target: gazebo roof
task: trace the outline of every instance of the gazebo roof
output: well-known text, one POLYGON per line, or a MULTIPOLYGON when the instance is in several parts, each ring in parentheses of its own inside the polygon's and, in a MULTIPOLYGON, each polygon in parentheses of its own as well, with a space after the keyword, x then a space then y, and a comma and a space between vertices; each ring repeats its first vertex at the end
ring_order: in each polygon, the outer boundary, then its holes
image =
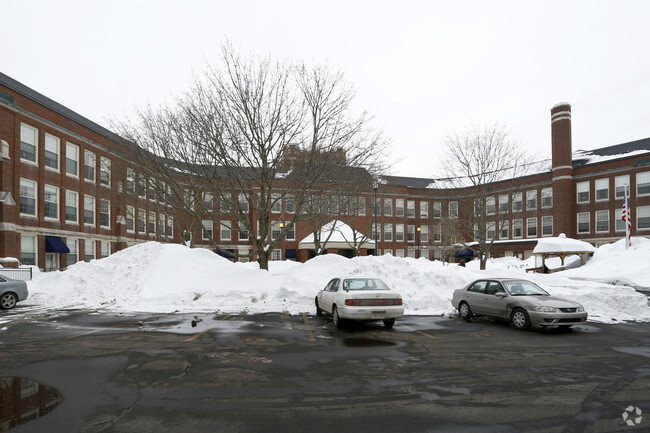
MULTIPOLYGON (((327 247, 334 248, 353 248, 354 245, 363 242, 360 248, 374 248, 376 244, 367 236, 359 231, 355 231, 348 225, 339 220, 334 220, 320 227, 320 237, 321 241, 327 241, 327 247)), ((314 249, 314 234, 311 233, 299 242, 299 249, 314 249)))
POLYGON ((594 253, 596 249, 594 246, 587 242, 571 238, 567 238, 565 234, 561 234, 557 237, 545 238, 540 238, 536 246, 533 251, 533 255, 541 255, 558 254, 566 255, 575 254, 594 253))

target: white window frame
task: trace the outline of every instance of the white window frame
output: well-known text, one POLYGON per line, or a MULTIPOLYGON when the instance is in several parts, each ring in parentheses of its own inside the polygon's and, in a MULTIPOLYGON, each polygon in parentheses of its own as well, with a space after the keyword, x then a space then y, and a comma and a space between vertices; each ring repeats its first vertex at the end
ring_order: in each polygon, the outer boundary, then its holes
POLYGON ((458 214, 459 210, 458 207, 458 201, 450 201, 448 205, 449 218, 458 218, 458 214))
POLYGON ((609 210, 601 210, 595 212, 595 217, 596 223, 595 225, 596 233, 608 233, 610 230, 610 214, 609 210), (605 220, 607 224, 607 228, 603 230, 604 229, 599 229, 599 223, 604 222, 605 220))
POLYGON ((230 241, 231 239, 231 221, 227 220, 225 220, 220 222, 220 240, 225 241, 230 241))
POLYGON ((537 204, 538 193, 536 189, 532 190, 527 190, 526 193, 526 209, 527 211, 536 210, 538 209, 538 202, 537 204))
POLYGON ((492 196, 486 198, 486 214, 488 215, 492 215, 496 214, 496 200, 494 196, 492 196))
POLYGON ((65 216, 65 222, 69 224, 79 224, 79 193, 75 191, 71 190, 66 190, 65 216), (75 210, 74 215, 76 219, 72 220, 68 219, 68 208, 74 208, 75 210))
POLYGON ((405 239, 404 234, 404 224, 400 223, 396 224, 395 225, 395 242, 404 242, 405 239))
POLYGON ((38 165, 38 157, 39 153, 38 144, 38 129, 24 123, 21 123, 20 128, 20 146, 19 150, 21 163, 22 162, 33 165, 38 165), (34 147, 34 160, 23 158, 23 144, 34 147), (28 137, 27 134, 28 132, 33 133, 33 137, 28 137))
POLYGON ((519 239, 523 238, 523 234, 524 228, 523 219, 514 219, 512 222, 512 238, 515 239, 519 239), (519 235, 517 235, 517 229, 521 230, 519 235))
POLYGON ((650 206, 640 206, 636 208, 636 229, 639 231, 645 231, 650 230, 650 206), (643 222, 640 221, 643 219, 643 222), (643 224, 643 227, 640 225, 643 224))
POLYGON ((110 159, 104 156, 100 156, 100 185, 107 187, 110 187, 111 183, 111 170, 112 164, 110 159))
POLYGON ((60 172, 60 160, 61 162, 60 153, 60 139, 57 137, 47 133, 45 133, 44 140, 44 165, 46 170, 57 172, 60 172), (47 157, 48 152, 55 155, 56 159, 56 166, 54 167, 48 165, 46 155, 47 157))
POLYGON ((96 226, 96 204, 95 197, 90 195, 84 195, 83 220, 85 226, 96 226), (92 211, 92 223, 86 222, 86 211, 92 211))
POLYGON ((126 221, 126 231, 129 233, 135 233, 136 229, 136 223, 137 219, 136 210, 134 206, 127 205, 126 209, 126 213, 125 217, 126 221), (129 228, 129 221, 131 221, 131 228, 129 228))
POLYGON ((413 200, 407 200, 407 208, 406 210, 407 214, 407 218, 415 218, 415 201, 413 200))
POLYGON ((29 217, 36 218, 38 214, 38 183, 31 179, 20 178, 20 190, 19 192, 20 196, 19 198, 20 202, 19 206, 20 212, 20 217, 29 217), (33 200, 34 213, 23 212, 21 205, 25 197, 25 199, 33 200), (32 195, 26 195, 29 191, 32 195))
POLYGON ((650 196, 650 171, 648 172, 644 172, 636 173, 636 193, 638 197, 646 196, 650 196), (643 188, 643 192, 641 192, 641 188, 643 188))
POLYGON ((136 229, 138 234, 146 234, 147 226, 147 215, 146 210, 142 209, 138 209, 137 220, 136 229))
POLYGON ((583 181, 576 183, 576 202, 582 204, 590 202, 590 181, 583 181), (581 199, 581 195, 586 195, 586 199, 584 198, 581 199))
POLYGON ((211 220, 203 220, 202 223, 202 240, 212 240, 213 238, 214 231, 213 230, 213 221, 211 220))
POLYGON ((553 236, 553 216, 542 216, 542 226, 541 235, 542 237, 546 237, 553 236), (550 233, 545 233, 545 229, 547 228, 550 227, 550 233), (548 224, 548 221, 550 221, 550 224, 548 224))
POLYGON ((512 212, 521 212, 523 209, 523 193, 521 192, 516 192, 512 194, 512 212))
POLYGON ((625 187, 630 185, 630 174, 618 176, 615 177, 615 199, 624 199, 625 187))
POLYGON ((32 236, 21 234, 21 248, 20 252, 21 262, 24 265, 29 265, 38 266, 38 245, 36 236, 32 236), (33 263, 31 263, 31 257, 25 259, 25 254, 33 255, 33 263))
POLYGON ((99 226, 103 228, 111 228, 111 204, 110 200, 106 199, 100 198, 99 213, 99 226), (104 225, 102 222, 102 215, 106 215, 107 224, 104 225))
POLYGON ((393 242, 393 224, 391 223, 386 223, 384 224, 383 225, 383 234, 384 242, 393 242))
POLYGON ((553 188, 551 187, 546 187, 541 189, 541 208, 544 209, 552 208, 553 206, 553 188))
POLYGON ((395 202, 395 217, 404 217, 405 213, 404 206, 404 199, 396 199, 395 202))
POLYGON ((577 225, 576 230, 578 234, 588 234, 591 232, 590 217, 590 213, 588 212, 581 212, 577 214, 577 225), (581 231, 580 226, 581 222, 583 224, 587 223, 588 230, 582 230, 581 231), (580 221, 582 217, 583 221, 580 221))
POLYGON ((69 142, 66 142, 66 158, 65 167, 66 175, 78 179, 79 177, 79 153, 80 151, 79 146, 69 142), (75 173, 71 173, 68 169, 68 161, 73 161, 74 165, 75 173), (71 158, 72 154, 74 154, 74 158, 71 158))
POLYGON ((504 220, 499 223, 499 239, 509 239, 510 235, 510 233, 509 220, 504 220))
POLYGON ((504 214, 508 213, 509 209, 509 195, 507 194, 502 194, 500 195, 499 196, 499 212, 500 214, 504 214))
POLYGON ((85 240, 84 247, 84 261, 88 262, 96 258, 96 241, 92 240, 85 240), (90 253, 89 255, 89 251, 90 249, 90 253))
POLYGON ((598 202, 609 201, 609 178, 602 178, 600 179, 596 179, 594 183, 595 187, 595 201, 598 202), (605 191, 604 197, 599 198, 599 193, 602 193, 602 191, 605 191))
POLYGON ((157 215, 155 211, 150 211, 148 212, 147 225, 147 229, 149 234, 151 235, 155 235, 156 233, 157 215))
POLYGON ((420 218, 428 218, 429 214, 429 203, 426 201, 420 201, 420 218))
POLYGON ((391 198, 385 198, 383 201, 383 212, 384 216, 392 217, 393 213, 393 199, 391 198))
POLYGON ((44 219, 50 221, 59 221, 60 205, 59 207, 60 197, 59 188, 55 186, 46 184, 44 186, 43 200, 44 204, 44 219), (49 216, 45 214, 48 208, 47 203, 53 204, 53 208, 56 214, 55 216, 49 216), (54 197, 54 201, 50 200, 54 197))
POLYGON ((436 201, 434 202, 433 203, 433 215, 434 219, 443 217, 442 216, 442 202, 436 201))
POLYGON ((84 181, 91 183, 96 183, 97 172, 97 168, 96 155, 95 153, 91 151, 86 149, 84 152, 84 167, 83 172, 84 170, 83 177, 84 181), (87 167, 92 167, 92 179, 87 176, 87 167))

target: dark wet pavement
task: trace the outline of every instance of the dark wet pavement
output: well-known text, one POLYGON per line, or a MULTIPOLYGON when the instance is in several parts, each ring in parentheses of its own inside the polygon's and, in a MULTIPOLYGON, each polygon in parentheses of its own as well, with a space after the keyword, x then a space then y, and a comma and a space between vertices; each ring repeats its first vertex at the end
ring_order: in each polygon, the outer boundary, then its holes
MULTIPOLYGON (((411 316, 403 318, 390 330, 380 324, 352 325, 340 330, 333 327, 329 318, 305 315, 145 314, 123 315, 77 311, 33 314, 19 311, 0 327, 0 377, 22 378, 48 386, 63 397, 49 412, 10 428, 9 432, 317 432, 322 431, 353 432, 605 432, 650 430, 650 324, 605 325, 590 323, 568 331, 550 328, 519 332, 506 324, 480 319, 467 323, 455 318, 411 316), (622 414, 630 404, 649 413, 637 427, 624 424, 622 414)), ((6 420, 6 403, 2 403, 0 428, 6 420)))

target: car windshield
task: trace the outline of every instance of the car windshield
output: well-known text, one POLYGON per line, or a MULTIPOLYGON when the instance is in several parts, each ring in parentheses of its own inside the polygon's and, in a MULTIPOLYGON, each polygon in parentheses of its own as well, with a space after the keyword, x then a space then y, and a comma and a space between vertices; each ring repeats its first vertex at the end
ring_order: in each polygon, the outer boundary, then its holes
POLYGON ((529 281, 523 280, 512 280, 508 281, 503 281, 503 285, 504 285, 508 293, 512 296, 550 296, 547 292, 540 287, 533 283, 529 281))
POLYGON ((357 290, 389 290, 388 286, 380 279, 366 278, 354 278, 352 279, 345 279, 343 282, 343 286, 344 290, 352 291, 357 290))

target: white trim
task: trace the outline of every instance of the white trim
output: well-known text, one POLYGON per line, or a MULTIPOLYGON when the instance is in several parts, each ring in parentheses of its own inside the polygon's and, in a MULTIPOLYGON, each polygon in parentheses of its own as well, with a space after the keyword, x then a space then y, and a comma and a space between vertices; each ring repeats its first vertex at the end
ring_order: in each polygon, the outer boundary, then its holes
POLYGON ((554 171, 562 169, 570 169, 574 168, 570 165, 565 165, 563 166, 553 167, 551 171, 554 171))

